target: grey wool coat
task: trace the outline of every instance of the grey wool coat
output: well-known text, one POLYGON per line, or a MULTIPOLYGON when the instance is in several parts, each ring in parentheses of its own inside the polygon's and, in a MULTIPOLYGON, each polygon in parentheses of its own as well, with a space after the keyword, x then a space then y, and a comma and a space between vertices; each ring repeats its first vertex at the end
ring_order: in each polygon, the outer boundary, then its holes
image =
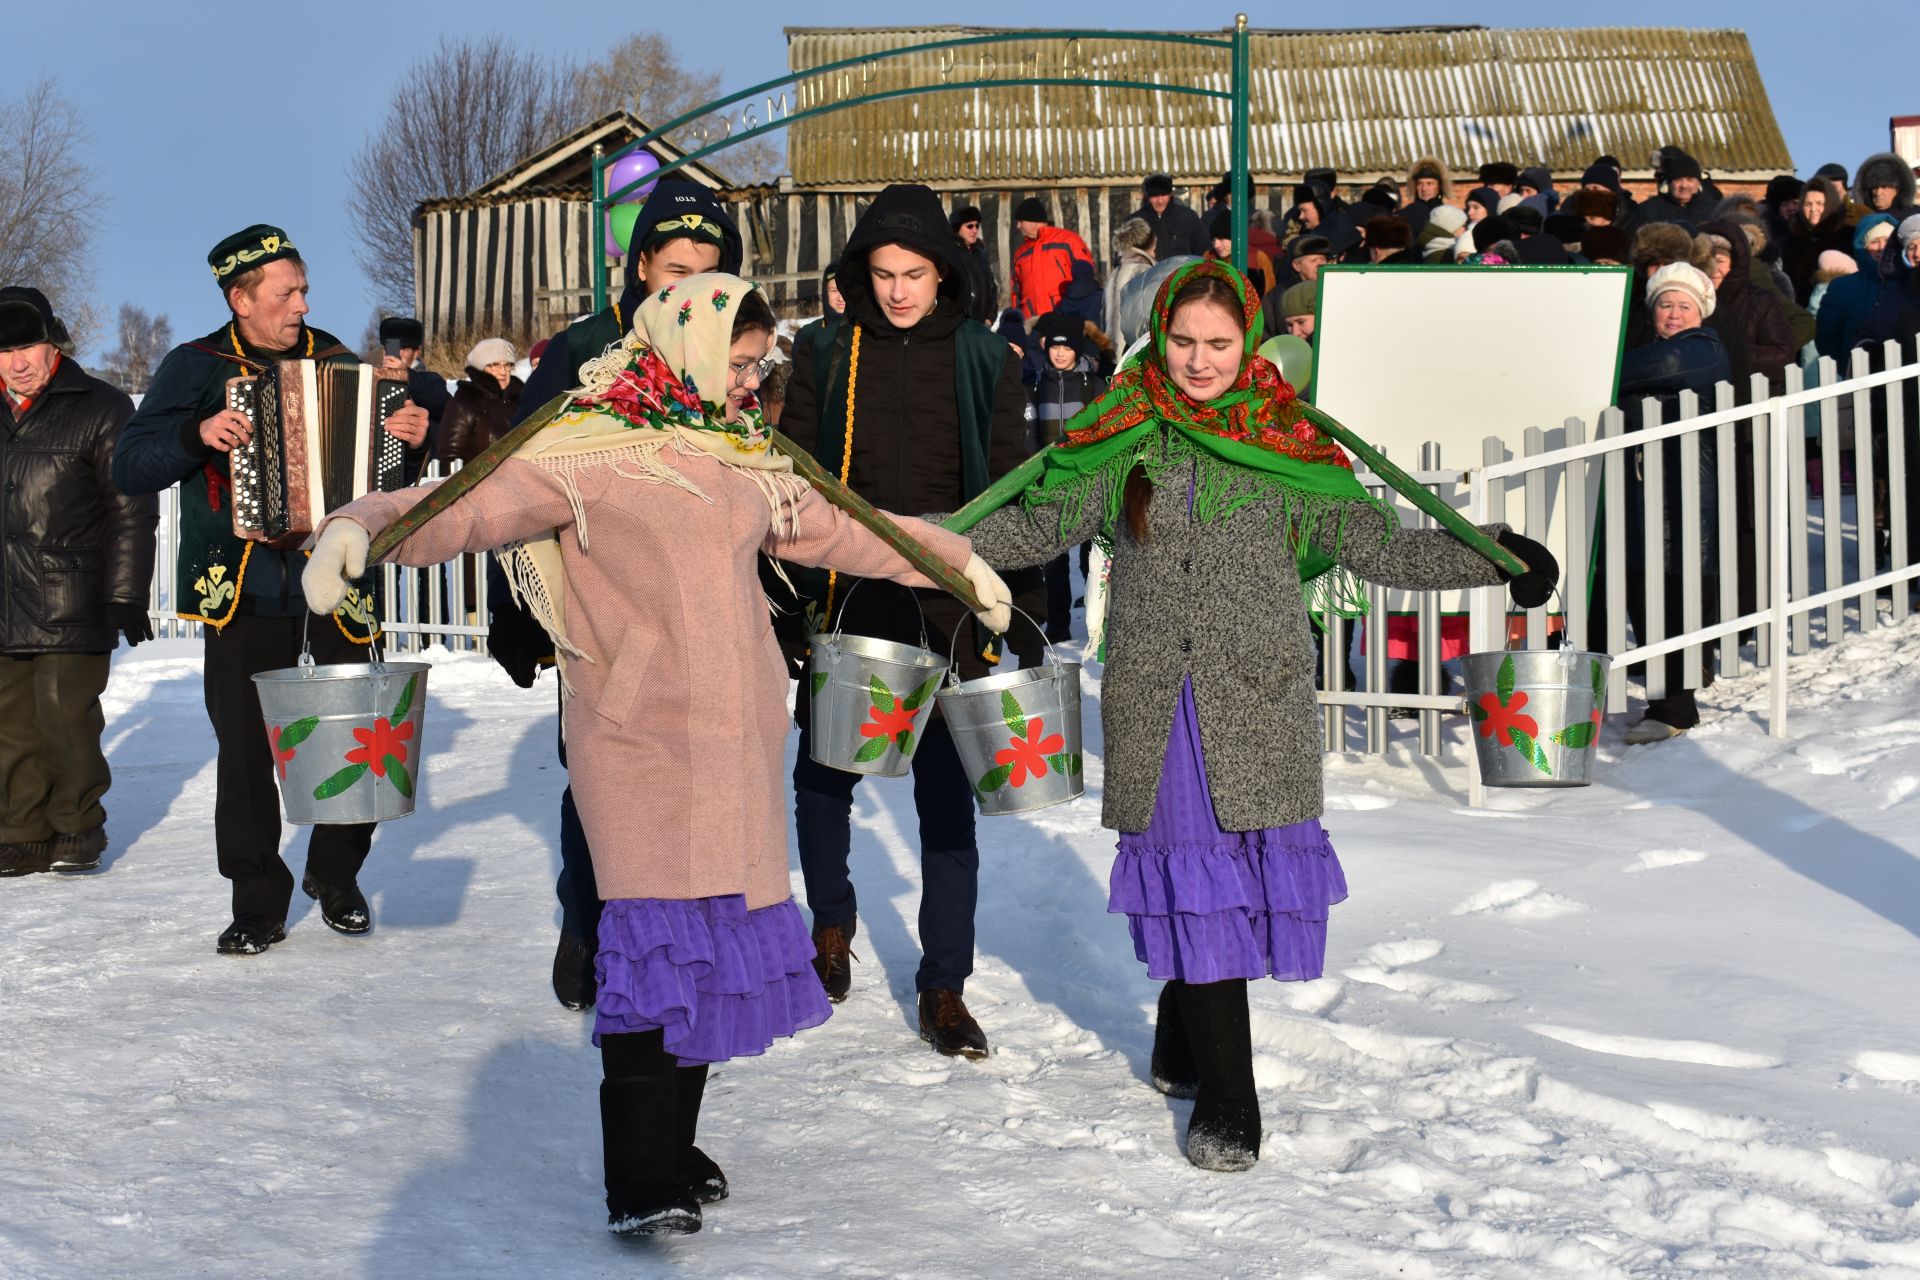
MULTIPOLYGON (((1150 826, 1171 725, 1184 677, 1191 677, 1215 816, 1225 830, 1243 831, 1288 825, 1319 816, 1323 810, 1321 733, 1315 698, 1315 652, 1295 556, 1274 527, 1275 504, 1249 506, 1211 524, 1189 516, 1191 466, 1156 483, 1149 509, 1147 542, 1136 542, 1122 520, 1113 534, 1102 703, 1105 742, 1104 826, 1128 833, 1150 826)), ((1358 577, 1396 589, 1433 590, 1486 586, 1503 580, 1491 563, 1444 530, 1387 529, 1388 515, 1368 502, 1350 501, 1321 516, 1313 540, 1358 577)), ((975 552, 997 570, 1042 564, 1096 534, 1102 512, 1095 501, 1077 524, 1061 530, 1059 506, 1005 506, 968 531, 975 552)))

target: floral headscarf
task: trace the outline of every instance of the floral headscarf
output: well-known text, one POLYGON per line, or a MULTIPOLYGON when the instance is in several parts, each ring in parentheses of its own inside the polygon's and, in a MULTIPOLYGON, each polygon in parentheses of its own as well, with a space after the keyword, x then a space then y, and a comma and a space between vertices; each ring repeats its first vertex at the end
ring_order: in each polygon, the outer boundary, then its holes
MULTIPOLYGON (((1138 466, 1156 483, 1173 471, 1194 476, 1193 517, 1206 523, 1221 520, 1254 503, 1276 504, 1274 523, 1298 559, 1303 583, 1319 581, 1309 596, 1316 611, 1354 614, 1365 608, 1361 587, 1346 574, 1329 574, 1335 559, 1311 539, 1324 520, 1357 502, 1378 505, 1358 482, 1342 449, 1316 429, 1300 410, 1295 392, 1270 361, 1256 353, 1260 335, 1260 300, 1245 277, 1223 261, 1202 260, 1177 269, 1162 285, 1154 304, 1149 343, 1115 378, 1108 392, 1067 422, 1062 441, 1043 453, 1044 469, 1020 498, 1029 510, 1058 503, 1062 530, 1079 526, 1089 503, 1102 504, 1098 541, 1109 546, 1119 518, 1126 478, 1138 466), (1189 281, 1204 274, 1230 283, 1240 304, 1246 343, 1239 376, 1226 394, 1197 403, 1173 382, 1165 357, 1174 298, 1189 281)), ((1335 525, 1344 537, 1344 518, 1335 525)))

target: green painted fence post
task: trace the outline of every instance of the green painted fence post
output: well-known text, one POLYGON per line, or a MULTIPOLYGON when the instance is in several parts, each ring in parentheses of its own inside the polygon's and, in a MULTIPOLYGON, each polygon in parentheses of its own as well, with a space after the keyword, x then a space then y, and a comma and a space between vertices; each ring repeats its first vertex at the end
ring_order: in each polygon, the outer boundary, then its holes
POLYGON ((1232 242, 1233 265, 1244 273, 1248 264, 1248 231, 1250 211, 1250 39, 1247 14, 1237 14, 1232 41, 1231 165, 1230 171, 1232 242))

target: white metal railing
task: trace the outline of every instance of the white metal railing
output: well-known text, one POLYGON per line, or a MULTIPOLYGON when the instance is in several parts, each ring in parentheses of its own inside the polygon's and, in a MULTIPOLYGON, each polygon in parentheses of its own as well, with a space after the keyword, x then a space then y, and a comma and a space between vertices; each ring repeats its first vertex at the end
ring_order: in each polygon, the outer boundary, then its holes
MULTIPOLYGON (((1773 396, 1757 376, 1745 405, 1722 383, 1707 414, 1686 394, 1678 421, 1661 424, 1657 402, 1647 401, 1642 430, 1627 433, 1619 409, 1606 410, 1592 434, 1575 418, 1552 430, 1527 430, 1516 454, 1501 439, 1486 439, 1477 467, 1461 467, 1432 444, 1423 447, 1414 478, 1482 523, 1500 520, 1545 541, 1550 509, 1559 504, 1565 612, 1559 619, 1569 643, 1614 654, 1607 709, 1627 710, 1629 668, 1639 667, 1649 698, 1667 693, 1664 655, 1680 652, 1685 686, 1701 685, 1707 643, 1717 641, 1716 673, 1733 677, 1751 665, 1770 672, 1769 727, 1785 733, 1788 659, 1839 639, 1849 624, 1864 632, 1881 625, 1876 593, 1892 587, 1888 621, 1903 622, 1912 610, 1905 584, 1920 577, 1906 531, 1910 501, 1904 396, 1920 378, 1920 361, 1907 363, 1889 342, 1883 372, 1871 373, 1866 351, 1852 352, 1845 382, 1832 359, 1819 360, 1810 386, 1799 368, 1788 369, 1784 394, 1773 396), (1635 450, 1669 439, 1680 447, 1680 617, 1667 618, 1663 593, 1647 591, 1646 634, 1628 646, 1626 469, 1635 450), (1710 431, 1717 449, 1718 571, 1710 625, 1702 556, 1700 443, 1710 431), (1605 568, 1607 634, 1589 636, 1590 602, 1582 580, 1596 515, 1606 533, 1594 559, 1605 568), (1751 609, 1740 614, 1742 550, 1751 555, 1751 609), (1743 541, 1737 512, 1743 486, 1753 513, 1750 541, 1743 541), (1810 438, 1822 465, 1817 488, 1806 471, 1810 438), (1883 558, 1874 533, 1885 516, 1888 547, 1883 558), (1843 474, 1849 463, 1858 482, 1850 499, 1843 474), (1885 478, 1885 510, 1875 477, 1885 478)), ((1391 710, 1412 708, 1417 751, 1433 756, 1442 750, 1441 716, 1464 709, 1460 694, 1442 694, 1441 600, 1428 592, 1417 601, 1418 693, 1396 694, 1388 689, 1388 592, 1372 586, 1363 628, 1339 627, 1322 646, 1324 748, 1384 753, 1395 738, 1391 710), (1365 629, 1362 687, 1355 687, 1349 660, 1352 633, 1365 629)), ((429 644, 485 652, 488 608, 484 555, 426 569, 383 568, 384 626, 396 651, 415 651, 429 644)), ((1488 650, 1506 645, 1505 629, 1519 627, 1527 647, 1545 647, 1555 619, 1547 607, 1512 618, 1504 589, 1470 592, 1469 649, 1488 650)), ((197 635, 199 625, 176 618, 173 547, 178 535, 177 489, 164 494, 151 608, 158 635, 197 635)), ((1665 449, 1647 449, 1641 454, 1646 501, 1644 576, 1663 583, 1665 449)), ((1421 526, 1432 522, 1364 472, 1360 479, 1421 526)), ((424 478, 446 474, 433 463, 424 478)))
MULTIPOLYGON (((419 569, 388 565, 381 568, 384 644, 390 652, 415 652, 435 642, 455 650, 486 652, 488 608, 485 555, 463 555, 445 565, 419 569)), ((179 618, 182 584, 175 581, 179 523, 178 486, 161 494, 156 559, 149 608, 157 637, 197 637, 203 624, 179 618)), ((421 480, 440 479, 459 467, 431 461, 422 472, 421 480)))

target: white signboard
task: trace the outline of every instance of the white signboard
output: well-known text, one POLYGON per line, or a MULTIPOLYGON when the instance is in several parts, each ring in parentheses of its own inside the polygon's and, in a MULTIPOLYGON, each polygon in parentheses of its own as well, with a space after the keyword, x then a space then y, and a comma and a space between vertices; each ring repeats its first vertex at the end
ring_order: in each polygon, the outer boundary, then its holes
MULTIPOLYGON (((1505 442, 1508 458, 1520 454, 1528 427, 1547 431, 1549 449, 1563 444, 1566 419, 1579 418, 1592 433, 1601 411, 1615 401, 1631 274, 1626 267, 1353 267, 1323 269, 1319 277, 1313 403, 1410 472, 1419 468, 1423 443, 1439 444, 1441 468, 1464 471, 1483 465, 1483 441, 1491 435, 1505 442)), ((1565 546, 1564 503, 1557 472, 1550 472, 1547 528, 1521 530, 1552 548, 1565 546)), ((1464 485, 1440 494, 1463 512, 1468 504, 1464 485)), ((1411 595, 1394 592, 1388 606, 1398 613, 1414 609, 1411 595)), ((1454 592, 1442 601, 1444 612, 1464 612, 1464 594, 1454 592)), ((1518 496, 1510 504, 1510 523, 1521 526, 1518 496)))

